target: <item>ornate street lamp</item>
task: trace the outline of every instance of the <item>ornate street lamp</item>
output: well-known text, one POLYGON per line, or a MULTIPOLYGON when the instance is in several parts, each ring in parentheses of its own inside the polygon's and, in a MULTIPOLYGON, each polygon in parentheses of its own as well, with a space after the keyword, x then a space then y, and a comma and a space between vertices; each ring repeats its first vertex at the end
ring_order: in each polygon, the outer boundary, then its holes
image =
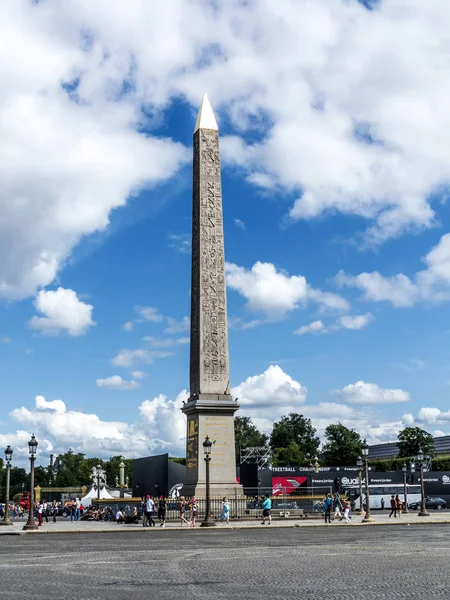
POLYGON ((419 448, 417 459, 419 466, 420 471, 421 491, 421 509, 417 516, 423 517, 430 516, 429 512, 426 509, 425 493, 424 486, 424 464, 425 458, 422 449, 419 448))
POLYGON ((6 466, 6 497, 4 517, 0 524, 0 525, 5 526, 11 526, 13 525, 9 517, 9 503, 10 481, 10 473, 11 463, 13 451, 9 444, 5 450, 6 466))
POLYGON ((313 467, 315 473, 317 473, 319 472, 320 464, 316 455, 313 460, 314 460, 313 467))
POLYGON ((362 482, 362 473, 363 461, 360 455, 357 459, 358 472, 359 494, 360 502, 360 506, 359 513, 361 516, 364 515, 363 501, 362 482))
POLYGON ((28 441, 30 464, 30 485, 29 508, 29 513, 27 522, 23 528, 23 530, 34 530, 38 528, 34 520, 34 465, 38 443, 33 433, 29 442, 28 441))
POLYGON ((408 508, 407 487, 407 467, 406 463, 403 463, 402 468, 403 475, 404 491, 404 507, 402 512, 404 513, 408 513, 408 508))
POLYGON ((365 470, 365 482, 366 504, 366 510, 365 515, 362 521, 364 523, 370 523, 376 520, 371 516, 370 511, 370 503, 369 480, 368 459, 369 447, 365 438, 361 447, 364 462, 365 470))
POLYGON ((100 500, 100 478, 102 474, 102 469, 100 464, 99 463, 96 467, 97 483, 97 499, 100 500))
POLYGON ((210 467, 211 455, 212 443, 207 435, 203 444, 204 454, 204 458, 206 465, 206 507, 204 519, 200 526, 203 527, 211 527, 216 525, 214 521, 212 520, 210 512, 210 467))

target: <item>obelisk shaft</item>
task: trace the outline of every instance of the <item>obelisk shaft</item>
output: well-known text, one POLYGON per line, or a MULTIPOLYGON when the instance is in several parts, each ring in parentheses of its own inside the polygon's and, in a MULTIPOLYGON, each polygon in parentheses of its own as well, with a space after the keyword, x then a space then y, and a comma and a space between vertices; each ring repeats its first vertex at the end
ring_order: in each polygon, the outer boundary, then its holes
POLYGON ((229 394, 229 366, 224 247, 219 145, 218 130, 199 128, 194 134, 193 195, 191 311, 190 382, 191 398, 204 394, 225 395, 229 394))

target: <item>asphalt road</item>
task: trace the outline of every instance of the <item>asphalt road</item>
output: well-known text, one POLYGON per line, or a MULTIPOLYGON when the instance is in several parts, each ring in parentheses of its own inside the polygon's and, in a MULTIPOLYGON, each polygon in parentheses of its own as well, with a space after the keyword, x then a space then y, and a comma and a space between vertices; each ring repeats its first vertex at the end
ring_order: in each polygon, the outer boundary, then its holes
POLYGON ((0 540, 0 598, 27 600, 113 600, 194 598, 201 600, 243 599, 247 600, 290 599, 362 600, 407 598, 412 599, 448 598, 450 591, 450 525, 404 525, 385 527, 277 529, 219 530, 154 531, 122 533, 6 536, 0 540))

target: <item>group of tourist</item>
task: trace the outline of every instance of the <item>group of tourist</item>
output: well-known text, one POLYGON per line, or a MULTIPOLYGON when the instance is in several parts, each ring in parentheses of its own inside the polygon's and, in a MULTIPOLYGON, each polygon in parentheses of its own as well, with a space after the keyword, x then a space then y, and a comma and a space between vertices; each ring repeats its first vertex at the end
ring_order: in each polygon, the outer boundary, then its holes
POLYGON ((325 523, 330 523, 335 520, 344 520, 348 524, 351 518, 349 514, 352 508, 351 503, 347 498, 341 498, 339 493, 332 494, 328 493, 324 499, 323 504, 325 523))

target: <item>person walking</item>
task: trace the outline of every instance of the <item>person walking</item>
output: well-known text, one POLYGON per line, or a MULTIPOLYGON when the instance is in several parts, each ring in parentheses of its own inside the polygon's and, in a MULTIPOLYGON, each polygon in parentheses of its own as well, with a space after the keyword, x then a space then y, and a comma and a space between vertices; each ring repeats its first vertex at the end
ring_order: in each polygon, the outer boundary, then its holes
POLYGON ((349 513, 351 508, 350 503, 347 501, 345 501, 343 508, 344 509, 343 516, 344 519, 346 523, 347 525, 350 521, 349 513))
POLYGON ((382 497, 380 501, 381 509, 383 511, 384 511, 385 503, 385 501, 383 497, 382 497))
POLYGON ((164 500, 164 496, 160 496, 160 498, 158 504, 158 518, 160 522, 160 527, 165 527, 166 518, 167 504, 165 498, 164 500))
POLYGON ((196 518, 198 514, 198 505, 196 499, 194 498, 196 497, 192 498, 189 505, 190 511, 190 525, 191 527, 195 527, 196 518))
POLYGON ((51 510, 53 519, 52 518, 53 523, 56 523, 56 517, 58 513, 58 506, 55 500, 54 500, 52 504, 52 506, 51 510))
POLYGON ((151 526, 155 527, 155 521, 153 520, 153 516, 155 509, 155 505, 153 499, 149 496, 151 495, 147 495, 146 502, 146 515, 148 523, 148 526, 153 527, 151 526))
POLYGON ((333 507, 334 511, 333 520, 337 518, 339 518, 339 520, 342 520, 342 515, 341 511, 343 507, 342 508, 342 503, 338 492, 334 495, 333 502, 333 507))
POLYGON ((323 503, 324 509, 325 523, 331 523, 331 517, 332 501, 331 494, 328 494, 323 503))
POLYGON ((395 497, 393 494, 391 497, 390 503, 391 511, 389 515, 389 518, 391 518, 393 514, 395 519, 397 516, 396 511, 397 513, 397 507, 395 497))
POLYGON ((266 518, 268 519, 268 523, 270 526, 271 522, 271 514, 272 502, 268 494, 266 494, 265 498, 262 504, 263 514, 262 512, 263 519, 264 520, 260 523, 264 525, 265 523, 266 518))
POLYGON ((183 526, 184 524, 188 525, 188 521, 185 517, 186 512, 187 504, 183 495, 180 499, 180 503, 179 507, 180 511, 180 525, 183 526))
POLYGON ((43 501, 43 519, 45 519, 45 522, 48 523, 48 505, 45 499, 43 501))
POLYGON ((80 518, 81 510, 81 501, 79 497, 76 497, 75 500, 75 519, 77 522, 80 518))
POLYGON ((74 499, 73 501, 71 501, 69 505, 70 515, 70 519, 72 523, 74 523, 76 518, 76 504, 74 499))
POLYGON ((225 521, 228 525, 229 523, 230 505, 226 497, 223 498, 221 517, 221 522, 225 521))
POLYGON ((397 494, 395 498, 396 506, 397 514, 398 512, 398 517, 400 518, 402 510, 402 502, 398 494, 397 494))
POLYGON ((38 505, 37 511, 38 515, 38 527, 42 526, 43 518, 43 503, 40 501, 38 505))

